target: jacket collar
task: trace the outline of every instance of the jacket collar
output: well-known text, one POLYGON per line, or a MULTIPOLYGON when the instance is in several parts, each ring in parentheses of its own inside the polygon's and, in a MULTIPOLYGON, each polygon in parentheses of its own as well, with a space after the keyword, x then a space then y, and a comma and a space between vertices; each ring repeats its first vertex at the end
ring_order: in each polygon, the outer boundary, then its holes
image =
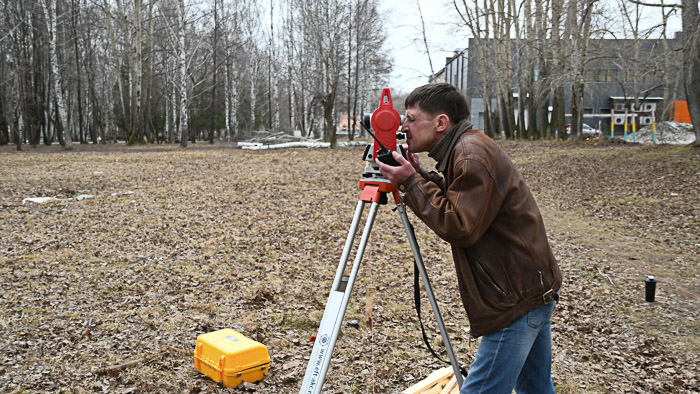
POLYGON ((447 165, 448 153, 452 151, 459 137, 466 131, 472 128, 473 124, 467 119, 463 119, 452 127, 440 140, 436 145, 429 153, 429 157, 433 158, 437 163, 436 167, 442 174, 445 170, 447 165))

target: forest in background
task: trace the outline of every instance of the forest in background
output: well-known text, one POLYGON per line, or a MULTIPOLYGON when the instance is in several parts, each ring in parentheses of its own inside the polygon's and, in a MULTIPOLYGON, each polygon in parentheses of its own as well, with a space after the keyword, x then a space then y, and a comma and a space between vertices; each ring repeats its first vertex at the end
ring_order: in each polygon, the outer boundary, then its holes
MULTIPOLYGON (((134 143, 169 142, 187 146, 188 142, 240 139, 260 128, 328 140, 334 147, 340 111, 355 119, 371 109, 392 68, 383 30, 387 17, 378 9, 378 0, 328 0, 309 2, 298 0, 0 0, 0 106, 0 144, 35 145, 57 141, 69 149, 74 141, 95 143, 120 140, 134 143)), ((570 113, 574 136, 580 131, 586 67, 593 58, 589 47, 590 39, 613 36, 637 41, 655 37, 664 43, 664 63, 651 71, 666 88, 677 82, 682 73, 692 118, 700 120, 700 33, 697 1, 689 0, 667 4, 624 0, 605 2, 598 0, 453 1, 454 15, 462 32, 477 38, 474 51, 483 53, 480 74, 490 76, 483 95, 496 100, 498 106, 485 113, 499 113, 499 125, 487 124, 487 132, 504 129, 506 136, 552 137, 552 130, 564 130, 565 114, 570 113), (669 45, 670 17, 682 15, 681 47, 669 45), (659 22, 649 26, 642 15, 645 8, 659 12, 659 22), (572 89, 572 108, 564 108, 564 88, 572 89), (518 80, 517 92, 528 100, 513 101, 513 80, 518 80), (539 114, 528 119, 515 119, 516 105, 519 113, 539 114), (512 40, 516 41, 515 63, 509 54, 512 40), (681 60, 676 72, 665 72, 681 60), (546 108, 552 106, 551 123, 546 108), (541 130, 535 130, 538 115, 541 130), (493 43, 489 51, 484 43, 493 43), (535 68, 540 78, 535 82, 535 68)), ((427 26, 423 25, 415 34, 424 36, 424 56, 431 52, 425 38, 427 26)), ((644 52, 634 51, 628 54, 633 62, 643 62, 644 52)), ((350 125, 350 139, 357 127, 350 125)))
POLYGON ((378 29, 377 1, 271 1, 267 4, 254 0, 215 0, 198 2, 181 0, 33 0, 20 2, 7 0, 2 3, 3 17, 0 23, 1 48, 4 55, 0 67, 3 82, 0 88, 0 143, 48 143, 56 139, 69 147, 73 140, 94 142, 121 139, 133 143, 164 141, 187 145, 187 141, 222 139, 229 141, 244 133, 261 128, 276 130, 302 130, 303 134, 320 138, 326 131, 334 133, 336 106, 342 103, 344 112, 357 113, 367 102, 367 97, 391 69, 382 47, 384 36, 378 29))

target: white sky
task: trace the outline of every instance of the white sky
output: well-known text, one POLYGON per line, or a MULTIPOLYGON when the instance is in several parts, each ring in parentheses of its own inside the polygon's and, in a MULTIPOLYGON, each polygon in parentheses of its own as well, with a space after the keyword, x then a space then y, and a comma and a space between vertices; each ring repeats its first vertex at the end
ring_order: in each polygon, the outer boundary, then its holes
MULTIPOLYGON (((389 86, 393 91, 408 93, 415 88, 428 82, 428 78, 431 73, 431 69, 422 35, 420 17, 416 0, 385 0, 380 3, 381 10, 387 13, 387 20, 392 21, 386 28, 387 36, 386 45, 393 57, 393 71, 390 77, 389 86)), ((451 56, 456 49, 463 49, 466 45, 466 40, 464 34, 456 33, 457 29, 448 22, 455 20, 456 12, 450 2, 421 0, 421 8, 426 28, 426 34, 434 71, 438 71, 444 67, 446 57, 451 56)))

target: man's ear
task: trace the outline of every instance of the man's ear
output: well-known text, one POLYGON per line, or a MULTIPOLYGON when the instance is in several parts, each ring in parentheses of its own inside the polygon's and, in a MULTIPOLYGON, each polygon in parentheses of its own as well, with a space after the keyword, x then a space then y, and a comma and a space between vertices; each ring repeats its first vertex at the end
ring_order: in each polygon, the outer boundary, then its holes
POLYGON ((445 114, 440 114, 436 117, 437 123, 437 129, 438 133, 442 133, 450 130, 450 122, 449 117, 445 114))

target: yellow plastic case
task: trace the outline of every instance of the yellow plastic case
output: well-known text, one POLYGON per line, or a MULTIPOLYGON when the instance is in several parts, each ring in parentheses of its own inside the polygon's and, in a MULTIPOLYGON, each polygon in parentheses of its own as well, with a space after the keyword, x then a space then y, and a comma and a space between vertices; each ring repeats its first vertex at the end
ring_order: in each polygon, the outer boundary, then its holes
POLYGON ((232 329, 223 329, 218 331, 200 335, 197 339, 194 354, 194 360, 195 368, 217 382, 223 382, 224 387, 236 387, 243 381, 250 383, 261 381, 269 371, 270 359, 267 346, 248 338, 232 329))

